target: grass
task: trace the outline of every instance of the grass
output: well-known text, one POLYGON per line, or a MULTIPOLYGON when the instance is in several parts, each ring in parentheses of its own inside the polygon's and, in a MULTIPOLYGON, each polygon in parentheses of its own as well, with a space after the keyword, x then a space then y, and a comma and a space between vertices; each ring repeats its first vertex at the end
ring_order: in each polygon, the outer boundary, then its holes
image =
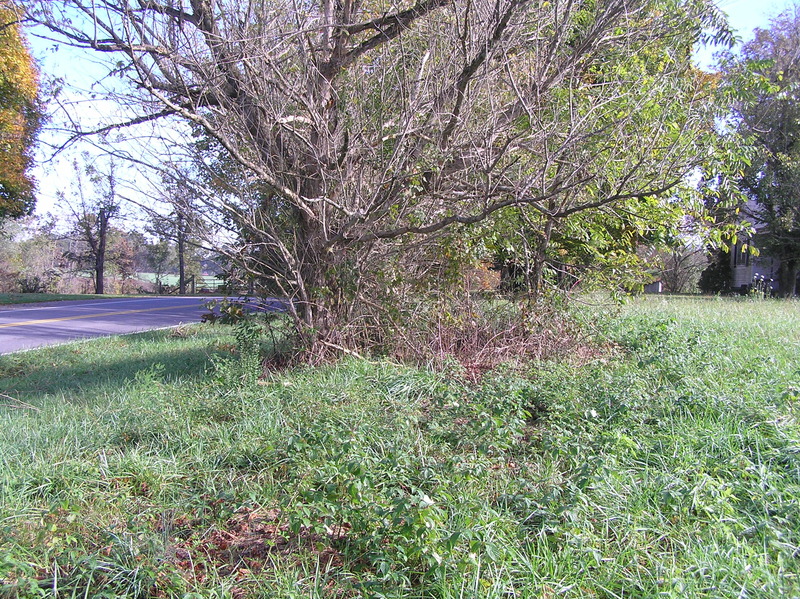
MULTIPOLYGON (((222 280, 214 275, 195 275, 195 283, 198 288, 205 286, 215 287, 220 285, 222 280)), ((135 278, 146 282, 155 283, 159 280, 159 276, 155 273, 149 272, 141 272, 136 274, 135 278)), ((160 279, 161 283, 166 285, 177 286, 179 283, 179 276, 172 274, 161 274, 160 279)))
POLYGON ((542 361, 523 372, 500 369, 476 384, 466 382, 457 364, 442 372, 354 360, 319 369, 303 368, 257 380, 253 359, 236 360, 230 329, 206 327, 109 339, 0 357, 0 403, 5 403, 0 439, 0 593, 13 597, 439 597, 790 597, 800 595, 800 326, 798 303, 649 298, 615 310, 594 309, 578 315, 610 352, 588 363, 542 361))
POLYGON ((179 276, 171 274, 163 274, 159 277, 156 273, 148 272, 141 272, 136 274, 136 278, 140 280, 152 283, 156 283, 160 279, 161 283, 167 285, 177 285, 179 281, 179 276))
POLYGON ((40 293, 0 293, 0 305, 7 305, 58 301, 73 300, 80 300, 104 298, 125 297, 120 295, 108 295, 98 296, 94 294, 62 294, 40 293))

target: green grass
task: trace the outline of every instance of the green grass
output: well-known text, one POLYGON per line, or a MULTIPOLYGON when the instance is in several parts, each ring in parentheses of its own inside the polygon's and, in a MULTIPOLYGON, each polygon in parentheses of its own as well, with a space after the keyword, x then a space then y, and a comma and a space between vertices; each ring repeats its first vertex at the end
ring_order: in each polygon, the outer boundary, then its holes
POLYGON ((47 302, 57 301, 95 299, 102 298, 125 297, 121 295, 107 295, 99 296, 95 294, 61 294, 39 293, 0 293, 0 305, 4 305, 47 302))
POLYGON ((437 597, 790 597, 800 595, 800 311, 798 303, 649 298, 615 310, 597 309, 578 315, 610 352, 588 363, 543 362, 524 372, 498 371, 476 384, 465 383, 456 364, 447 373, 351 359, 325 368, 302 368, 256 381, 253 360, 235 360, 229 328, 197 328, 102 340, 0 357, 0 402, 4 404, 0 434, 0 595, 27 597, 437 597))
MULTIPOLYGON (((215 276, 209 275, 195 275, 195 284, 197 288, 205 287, 216 287, 222 284, 222 280, 215 276)), ((161 283, 165 285, 177 286, 179 283, 179 276, 171 274, 164 274, 160 276, 161 283)), ((152 283, 156 283, 159 277, 155 273, 149 272, 141 272, 136 274, 135 278, 144 281, 152 283)))
MULTIPOLYGON (((136 274, 136 278, 140 280, 152 283, 156 283, 159 278, 156 273, 148 272, 141 272, 136 274)), ((171 274, 162 274, 160 277, 161 283, 167 285, 177 285, 179 281, 179 276, 171 274)))

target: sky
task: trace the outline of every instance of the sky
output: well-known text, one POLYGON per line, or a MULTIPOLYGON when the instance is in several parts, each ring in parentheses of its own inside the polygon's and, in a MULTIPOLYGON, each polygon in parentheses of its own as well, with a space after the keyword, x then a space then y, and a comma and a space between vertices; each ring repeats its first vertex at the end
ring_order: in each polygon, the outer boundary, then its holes
MULTIPOLYGON (((716 5, 728 15, 730 26, 736 31, 742 42, 746 42, 752 39, 752 33, 757 28, 766 28, 771 18, 776 16, 793 4, 793 0, 718 0, 716 5)), ((711 49, 700 49, 696 55, 697 62, 702 66, 710 66, 713 61, 711 49)))
MULTIPOLYGON (((33 53, 39 62, 43 73, 63 78, 66 84, 64 99, 75 103, 75 112, 88 124, 97 114, 113 114, 115 107, 101 104, 91 97, 93 81, 103 72, 101 67, 92 63, 90 58, 76 55, 73 51, 56 48, 52 42, 31 37, 30 42, 33 53)), ((74 159, 83 151, 98 154, 89 144, 80 144, 71 151, 60 155, 56 160, 52 159, 47 144, 42 143, 39 151, 40 163, 33 173, 39 183, 38 189, 36 215, 60 212, 57 202, 57 191, 62 190, 66 191, 72 177, 74 159)), ((794 0, 718 0, 717 4, 728 16, 732 27, 743 43, 751 39, 754 28, 767 28, 770 18, 777 15, 792 4, 794 0)), ((713 62, 712 49, 699 49, 695 57, 696 63, 705 68, 711 68, 713 62)), ((46 130, 42 135, 42 140, 54 139, 46 130)))

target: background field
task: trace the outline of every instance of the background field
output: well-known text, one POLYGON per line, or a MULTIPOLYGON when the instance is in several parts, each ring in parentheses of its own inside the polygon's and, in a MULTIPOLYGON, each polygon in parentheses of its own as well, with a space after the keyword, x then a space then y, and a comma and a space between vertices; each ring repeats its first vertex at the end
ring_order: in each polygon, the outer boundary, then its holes
POLYGON ((479 383, 471 383, 457 364, 438 372, 381 362, 349 360, 323 368, 301 368, 260 379, 248 335, 218 326, 107 339, 0 357, 0 536, 0 592, 10 596, 247 597, 781 597, 800 595, 800 307, 798 303, 647 298, 620 308, 589 307, 576 313, 593 348, 591 360, 546 361, 487 374, 479 383))
MULTIPOLYGON (((214 290, 223 285, 225 281, 215 276, 210 276, 198 275, 194 277, 196 289, 206 288, 214 290)), ((140 272, 136 274, 136 279, 150 283, 156 283, 159 277, 155 273, 147 272, 140 272)), ((179 282, 178 275, 165 274, 160 276, 161 283, 164 285, 177 286, 179 282)))

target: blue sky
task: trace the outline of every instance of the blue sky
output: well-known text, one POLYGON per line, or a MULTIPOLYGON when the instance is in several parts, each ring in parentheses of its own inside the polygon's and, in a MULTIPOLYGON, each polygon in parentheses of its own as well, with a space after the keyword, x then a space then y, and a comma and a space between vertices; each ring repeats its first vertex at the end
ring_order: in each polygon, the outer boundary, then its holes
MULTIPOLYGON (((717 5, 728 15, 730 24, 744 43, 752 38, 753 31, 757 28, 766 28, 771 18, 776 16, 793 4, 793 0, 718 0, 717 5)), ((696 57, 699 64, 706 66, 712 63, 711 49, 699 49, 696 57)))
MULTIPOLYGON (((77 98, 82 96, 87 99, 79 111, 85 116, 98 104, 89 98, 92 76, 102 72, 97 66, 91 63, 91 57, 79 56, 73 51, 66 50, 53 51, 53 43, 36 39, 30 39, 34 55, 40 60, 42 71, 62 77, 75 90, 67 92, 68 97, 77 98)), ((751 38, 754 29, 768 26, 770 18, 775 16, 794 3, 793 0, 718 0, 717 4, 729 17, 730 23, 743 42, 751 38)), ((65 156, 58 162, 38 167, 34 172, 39 184, 39 190, 37 204, 37 215, 56 211, 56 191, 64 188, 71 178, 71 161, 73 156, 65 156)), ((696 58, 698 64, 708 68, 713 62, 711 49, 699 49, 696 58)), ((78 149, 91 149, 86 147, 78 149)))
POLYGON ((753 29, 767 27, 770 18, 776 16, 794 3, 790 0, 721 0, 716 4, 728 14, 732 26, 739 31, 746 41, 753 29))

